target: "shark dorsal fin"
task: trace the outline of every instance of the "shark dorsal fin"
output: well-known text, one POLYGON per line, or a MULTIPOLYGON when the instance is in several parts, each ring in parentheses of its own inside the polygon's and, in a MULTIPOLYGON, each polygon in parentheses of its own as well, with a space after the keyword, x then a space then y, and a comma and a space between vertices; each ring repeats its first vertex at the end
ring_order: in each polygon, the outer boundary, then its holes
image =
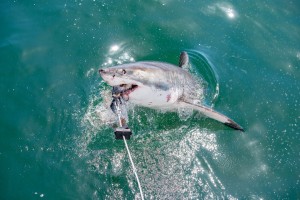
POLYGON ((182 53, 181 51, 179 62, 179 67, 184 68, 188 65, 189 61, 189 59, 188 55, 184 50, 182 53))

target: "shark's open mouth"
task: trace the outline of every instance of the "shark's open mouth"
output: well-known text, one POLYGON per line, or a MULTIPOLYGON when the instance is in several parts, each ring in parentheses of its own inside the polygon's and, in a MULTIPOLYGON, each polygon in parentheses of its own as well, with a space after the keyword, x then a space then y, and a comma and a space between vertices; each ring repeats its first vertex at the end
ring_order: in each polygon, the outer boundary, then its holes
POLYGON ((138 88, 138 85, 131 84, 133 85, 129 84, 122 84, 120 85, 119 86, 119 87, 122 91, 123 94, 128 95, 132 92, 138 88))

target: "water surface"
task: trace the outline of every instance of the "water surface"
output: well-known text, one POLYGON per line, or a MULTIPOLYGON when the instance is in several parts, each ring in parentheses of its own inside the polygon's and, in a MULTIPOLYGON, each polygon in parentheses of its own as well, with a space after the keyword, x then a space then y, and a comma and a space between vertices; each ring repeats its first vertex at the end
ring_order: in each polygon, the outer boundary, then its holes
POLYGON ((205 80, 206 94, 204 102, 237 121, 246 129, 245 133, 232 130, 214 121, 193 113, 186 116, 182 113, 167 113, 139 107, 135 107, 129 111, 129 122, 134 134, 129 143, 146 199, 300 199, 299 123, 300 73, 300 7, 298 1, 187 1, 159 0, 146 2, 81 0, 48 2, 7 0, 1 2, 0 61, 1 71, 0 76, 0 134, 0 199, 140 199, 139 191, 122 141, 115 141, 111 124, 114 119, 105 102, 109 101, 110 87, 104 83, 97 73, 99 68, 122 63, 145 60, 165 61, 177 65, 180 52, 186 50, 190 56, 192 74, 205 80))

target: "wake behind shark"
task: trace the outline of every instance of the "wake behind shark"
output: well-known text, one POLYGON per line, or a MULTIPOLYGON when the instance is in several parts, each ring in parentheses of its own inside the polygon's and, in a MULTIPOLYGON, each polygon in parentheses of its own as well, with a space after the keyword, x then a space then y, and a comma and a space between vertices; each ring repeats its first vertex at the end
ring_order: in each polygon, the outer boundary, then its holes
POLYGON ((189 108, 198 111, 208 117, 218 121, 234 129, 244 131, 242 127, 232 120, 224 115, 205 106, 195 102, 199 101, 195 94, 198 82, 188 71, 182 68, 188 65, 189 59, 186 52, 182 52, 180 56, 179 67, 171 64, 160 62, 139 62, 120 65, 98 70, 105 82, 118 89, 121 94, 123 99, 135 104, 150 108, 175 110, 179 108, 189 108))

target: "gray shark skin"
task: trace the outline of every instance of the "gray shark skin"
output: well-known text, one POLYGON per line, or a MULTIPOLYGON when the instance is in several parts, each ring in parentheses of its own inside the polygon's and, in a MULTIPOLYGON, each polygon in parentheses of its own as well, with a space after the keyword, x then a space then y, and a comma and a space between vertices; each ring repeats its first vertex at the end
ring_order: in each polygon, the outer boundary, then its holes
POLYGON ((182 52, 180 56, 179 67, 171 64, 160 62, 138 62, 120 65, 99 70, 99 72, 104 81, 110 85, 118 88, 118 90, 122 92, 122 97, 134 104, 155 109, 164 109, 175 110, 181 107, 196 110, 208 117, 218 121, 236 130, 244 131, 243 128, 231 119, 220 113, 212 109, 195 102, 198 102, 194 95, 197 90, 197 81, 188 71, 183 69, 188 63, 189 59, 186 52, 182 52))

